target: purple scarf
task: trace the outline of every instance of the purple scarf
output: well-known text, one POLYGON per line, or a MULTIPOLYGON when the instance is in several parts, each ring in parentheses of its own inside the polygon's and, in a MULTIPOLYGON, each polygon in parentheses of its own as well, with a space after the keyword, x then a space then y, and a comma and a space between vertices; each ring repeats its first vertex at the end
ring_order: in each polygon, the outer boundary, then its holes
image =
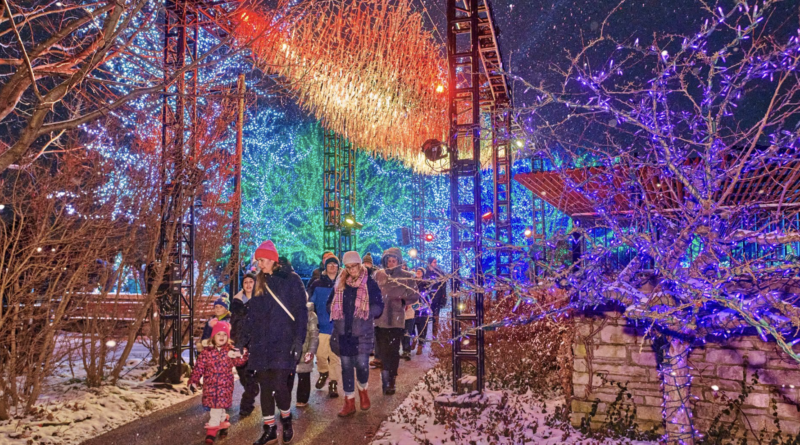
MULTIPOLYGON (((357 293, 354 316, 366 320, 369 318, 369 299, 367 285, 368 275, 365 268, 362 265, 359 275, 355 277, 347 277, 346 284, 351 287, 357 287, 357 293)), ((343 300, 344 286, 339 285, 343 274, 341 274, 334 285, 335 291, 331 309, 331 320, 337 320, 344 319, 343 310, 343 300)))

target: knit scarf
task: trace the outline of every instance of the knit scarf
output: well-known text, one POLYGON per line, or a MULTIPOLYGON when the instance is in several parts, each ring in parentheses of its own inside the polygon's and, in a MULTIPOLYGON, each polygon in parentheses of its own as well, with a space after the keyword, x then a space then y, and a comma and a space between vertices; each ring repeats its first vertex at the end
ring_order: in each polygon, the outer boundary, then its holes
MULTIPOLYGON (((354 316, 365 320, 369 319, 369 299, 367 285, 368 275, 365 268, 362 266, 359 275, 355 277, 348 276, 346 280, 346 284, 351 287, 358 287, 357 292, 354 316)), ((344 287, 339 284, 343 274, 339 276, 334 287, 335 291, 331 309, 331 320, 338 320, 344 318, 343 311, 343 301, 344 287)))

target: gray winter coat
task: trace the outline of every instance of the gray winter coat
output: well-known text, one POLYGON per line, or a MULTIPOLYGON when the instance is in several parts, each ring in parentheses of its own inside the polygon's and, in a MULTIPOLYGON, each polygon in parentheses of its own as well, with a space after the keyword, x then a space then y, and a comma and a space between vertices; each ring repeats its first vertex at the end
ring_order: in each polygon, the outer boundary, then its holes
MULTIPOLYGON (((380 288, 384 303, 384 309, 382 315, 374 321, 377 328, 405 328, 405 306, 413 304, 419 301, 419 296, 415 274, 409 271, 405 271, 399 266, 392 269, 388 268, 377 270, 374 277, 380 288)), ((382 260, 385 268, 387 257, 396 256, 402 265, 402 252, 397 248, 390 248, 385 251, 382 260)))
POLYGON ((319 336, 318 319, 314 309, 313 303, 307 303, 308 311, 308 322, 306 338, 304 343, 300 362, 296 368, 296 373, 308 373, 312 372, 314 364, 313 358, 310 363, 305 363, 305 355, 310 352, 316 356, 319 342, 319 336))

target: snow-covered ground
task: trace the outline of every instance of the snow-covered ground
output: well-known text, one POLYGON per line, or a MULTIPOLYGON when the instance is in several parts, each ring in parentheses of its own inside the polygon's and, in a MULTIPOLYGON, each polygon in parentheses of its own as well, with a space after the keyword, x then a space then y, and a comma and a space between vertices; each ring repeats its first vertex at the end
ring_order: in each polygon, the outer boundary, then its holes
MULTIPOLYGON (((148 349, 138 342, 134 346, 125 366, 121 379, 116 386, 104 386, 100 388, 87 388, 83 381, 85 374, 80 360, 73 360, 71 369, 67 360, 60 364, 54 376, 48 380, 33 414, 22 417, 15 416, 9 421, 0 421, 0 443, 4 445, 20 445, 37 444, 68 445, 77 444, 158 410, 192 397, 185 385, 176 385, 172 389, 155 387, 151 380, 155 373, 155 367, 149 364, 151 357, 148 349)), ((109 355, 112 359, 120 354, 125 343, 117 344, 109 355)), ((70 341, 65 335, 60 341, 70 341)), ((110 365, 116 362, 110 359, 110 365)))
POLYGON ((560 444, 605 445, 622 443, 634 445, 655 445, 657 442, 587 439, 570 427, 557 413, 564 404, 563 397, 553 397, 543 400, 531 394, 518 395, 503 391, 486 391, 487 404, 478 408, 443 408, 438 416, 434 407, 434 399, 451 384, 447 376, 442 370, 434 368, 418 384, 406 399, 381 426, 371 445, 457 444, 506 444, 510 445, 529 444, 553 445, 560 444), (505 401, 504 406, 498 406, 497 401, 505 401))

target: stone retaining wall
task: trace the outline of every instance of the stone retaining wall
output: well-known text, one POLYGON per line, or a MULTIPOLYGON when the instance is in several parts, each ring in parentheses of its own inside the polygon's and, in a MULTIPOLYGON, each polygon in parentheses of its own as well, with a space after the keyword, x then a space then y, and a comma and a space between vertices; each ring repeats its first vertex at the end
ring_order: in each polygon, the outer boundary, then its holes
MULTIPOLYGON (((691 394, 698 397, 693 410, 697 428, 705 432, 713 419, 727 404, 725 398, 737 398, 741 392, 741 383, 746 371, 748 385, 756 371, 759 375, 759 382, 745 400, 742 411, 751 432, 775 431, 772 401, 776 401, 777 415, 783 432, 796 434, 800 431, 800 366, 779 350, 775 343, 765 343, 757 337, 743 336, 732 339, 696 347, 689 357, 689 365, 695 370, 691 394)), ((600 402, 592 425, 602 424, 607 407, 618 396, 619 388, 604 381, 604 377, 613 382, 625 382, 636 408, 636 420, 642 430, 653 427, 663 433, 660 381, 656 367, 656 356, 649 339, 644 338, 645 328, 629 325, 619 312, 610 311, 596 314, 586 314, 579 318, 573 350, 574 354, 572 416, 572 424, 577 427, 591 410, 595 399, 600 402)))

